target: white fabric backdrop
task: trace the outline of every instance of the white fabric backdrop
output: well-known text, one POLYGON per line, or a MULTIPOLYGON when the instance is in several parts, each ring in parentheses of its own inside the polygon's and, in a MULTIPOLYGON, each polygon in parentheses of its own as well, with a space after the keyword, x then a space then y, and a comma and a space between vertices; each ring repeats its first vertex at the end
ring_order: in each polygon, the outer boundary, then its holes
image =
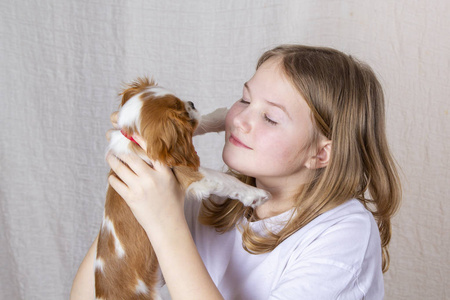
MULTIPOLYGON (((403 173, 404 203, 395 220, 391 250, 391 270, 385 275, 386 299, 443 299, 450 296, 450 289, 446 282, 450 276, 449 170, 450 130, 449 118, 450 86, 450 3, 446 0, 391 1, 347 0, 234 1, 58 0, 2 0, 0 6, 1 33, 0 122, 0 299, 63 299, 68 297, 73 277, 86 251, 97 233, 102 215, 107 169, 104 159, 105 133, 109 126, 109 114, 117 108, 120 85, 142 75, 154 76, 160 84, 171 89, 184 99, 194 101, 201 111, 208 112, 218 107, 231 105, 240 96, 243 82, 252 75, 257 58, 265 50, 281 43, 297 43, 331 46, 352 54, 372 65, 380 77, 387 94, 388 136, 403 173)), ((224 166, 221 160, 222 135, 213 134, 195 139, 203 165, 216 168, 224 166)))

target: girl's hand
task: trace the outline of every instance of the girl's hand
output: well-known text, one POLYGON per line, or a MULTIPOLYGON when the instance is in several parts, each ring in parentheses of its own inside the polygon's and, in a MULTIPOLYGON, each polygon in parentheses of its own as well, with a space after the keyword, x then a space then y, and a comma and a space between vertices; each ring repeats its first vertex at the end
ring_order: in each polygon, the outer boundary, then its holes
POLYGON ((152 162, 153 167, 150 166, 137 155, 131 154, 115 156, 110 153, 107 157, 107 162, 116 175, 111 175, 108 180, 111 186, 127 203, 137 220, 148 234, 154 233, 167 222, 170 222, 184 215, 183 209, 184 203, 184 194, 170 168, 156 161, 152 162))

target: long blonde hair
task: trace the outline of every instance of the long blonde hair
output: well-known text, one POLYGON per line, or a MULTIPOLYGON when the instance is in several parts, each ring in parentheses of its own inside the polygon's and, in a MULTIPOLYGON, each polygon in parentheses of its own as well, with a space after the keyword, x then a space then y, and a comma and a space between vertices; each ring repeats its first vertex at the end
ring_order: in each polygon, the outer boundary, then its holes
MULTIPOLYGON (((263 236, 254 233, 249 226, 245 226, 240 223, 243 216, 251 220, 255 218, 253 210, 244 206, 239 202, 229 199, 221 205, 205 200, 200 211, 199 219, 203 224, 213 226, 220 232, 228 231, 237 226, 242 231, 243 247, 250 253, 258 254, 272 251, 280 243, 321 214, 353 198, 358 199, 373 215, 377 222, 380 234, 383 257, 382 271, 386 272, 389 267, 389 257, 388 246, 391 236, 391 218, 398 208, 401 198, 401 187, 394 160, 389 151, 385 130, 384 95, 380 84, 371 68, 367 65, 346 54, 330 48, 295 45, 282 45, 264 53, 258 61, 257 69, 267 60, 272 57, 281 59, 281 66, 293 85, 309 105, 317 132, 316 136, 323 135, 332 141, 331 157, 327 167, 318 169, 310 182, 300 187, 295 202, 296 214, 279 233, 271 232, 263 236)), ((255 179, 242 175, 236 175, 239 179, 249 184, 255 185, 255 179)))

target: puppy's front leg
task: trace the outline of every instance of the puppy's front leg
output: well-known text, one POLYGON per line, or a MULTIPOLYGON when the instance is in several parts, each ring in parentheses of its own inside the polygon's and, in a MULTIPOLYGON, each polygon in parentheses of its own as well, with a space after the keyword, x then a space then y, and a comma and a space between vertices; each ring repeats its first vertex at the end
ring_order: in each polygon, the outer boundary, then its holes
POLYGON ((216 195, 220 198, 229 198, 239 200, 246 206, 257 207, 271 198, 270 193, 266 191, 246 184, 234 177, 225 173, 205 168, 200 168, 199 171, 204 177, 202 180, 192 183, 188 188, 187 192, 189 196, 200 200, 208 198, 212 195, 216 195))

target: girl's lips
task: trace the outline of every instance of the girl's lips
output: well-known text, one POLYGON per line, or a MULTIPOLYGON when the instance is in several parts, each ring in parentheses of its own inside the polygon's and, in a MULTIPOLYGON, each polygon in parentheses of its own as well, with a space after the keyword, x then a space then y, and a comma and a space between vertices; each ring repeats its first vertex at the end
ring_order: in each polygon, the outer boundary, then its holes
POLYGON ((229 141, 234 145, 238 147, 240 147, 248 149, 253 149, 249 147, 243 143, 241 141, 231 134, 229 138, 229 141))

